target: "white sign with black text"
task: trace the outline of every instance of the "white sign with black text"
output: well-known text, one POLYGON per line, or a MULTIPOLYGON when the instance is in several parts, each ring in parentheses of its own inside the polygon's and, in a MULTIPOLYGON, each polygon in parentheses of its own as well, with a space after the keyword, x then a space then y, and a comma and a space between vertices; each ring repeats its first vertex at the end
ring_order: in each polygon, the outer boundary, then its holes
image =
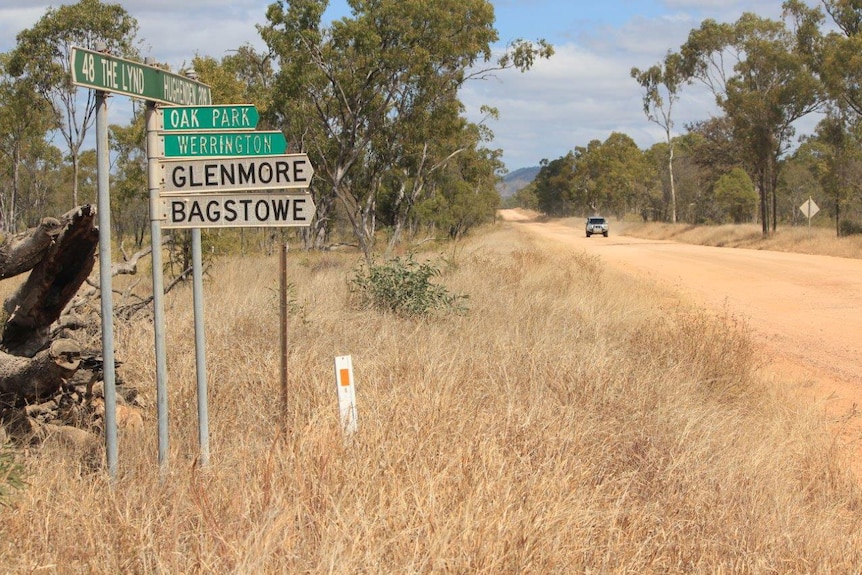
POLYGON ((263 227, 310 227, 316 208, 309 193, 271 193, 217 194, 202 194, 186 196, 159 196, 160 218, 163 228, 263 227))

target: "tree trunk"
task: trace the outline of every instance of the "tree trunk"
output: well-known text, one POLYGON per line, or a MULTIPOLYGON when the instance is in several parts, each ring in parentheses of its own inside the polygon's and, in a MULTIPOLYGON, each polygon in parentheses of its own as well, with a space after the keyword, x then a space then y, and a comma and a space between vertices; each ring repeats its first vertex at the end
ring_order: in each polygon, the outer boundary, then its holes
POLYGON ((31 270, 28 279, 6 300, 0 313, 0 389, 4 402, 12 404, 53 393, 77 370, 80 350, 72 340, 60 339, 52 342, 50 329, 93 269, 99 233, 95 226, 96 209, 87 205, 65 215, 61 219, 45 218, 37 228, 21 236, 5 238, 0 245, 0 278, 6 278, 31 270))
POLYGON ((674 158, 674 145, 669 128, 667 132, 668 146, 668 164, 669 180, 671 199, 671 222, 675 224, 677 221, 677 203, 673 168, 674 158))
POLYGON ((62 224, 54 218, 44 218, 38 227, 21 236, 6 236, 0 243, 0 279, 16 276, 33 268, 42 258, 62 228, 62 224))
POLYGON ((22 400, 30 402, 49 396, 58 391, 64 380, 68 380, 75 372, 80 364, 80 346, 72 340, 61 339, 52 343, 49 348, 38 353, 32 359, 10 355, 0 352, 0 397, 3 403, 14 405, 22 400))

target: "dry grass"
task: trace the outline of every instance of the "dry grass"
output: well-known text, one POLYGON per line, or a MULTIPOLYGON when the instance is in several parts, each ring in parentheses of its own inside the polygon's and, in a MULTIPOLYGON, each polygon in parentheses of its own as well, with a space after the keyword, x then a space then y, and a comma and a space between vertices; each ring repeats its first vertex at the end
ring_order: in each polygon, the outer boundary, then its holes
POLYGON ((760 224, 704 226, 694 226, 689 224, 643 223, 621 222, 615 226, 615 232, 640 238, 670 240, 691 244, 803 253, 815 255, 826 255, 849 258, 862 258, 862 235, 837 238, 834 228, 823 227, 787 226, 780 227, 767 238, 763 238, 760 224))
MULTIPOLYGON (((161 476, 157 467, 155 411, 148 411, 144 433, 120 436, 120 477, 112 487, 100 469, 89 469, 76 452, 55 448, 29 451, 24 458, 31 486, 0 512, 0 573, 186 574, 379 573, 581 573, 672 574, 853 573, 862 569, 861 493, 820 419, 755 378, 755 357, 746 334, 703 312, 678 307, 668 297, 614 275, 588 255, 536 245, 505 224, 449 253, 444 282, 453 292, 470 294, 470 314, 441 321, 406 320, 348 308, 346 281, 356 256, 291 253, 290 273, 301 311, 290 320, 290 409, 280 432, 276 258, 220 260, 206 286, 212 466, 196 467, 197 441, 191 302, 188 291, 170 295, 167 311, 170 379, 171 463, 161 476), (360 429, 354 438, 344 438, 339 429, 333 379, 333 357, 351 353, 356 374, 360 429)), ((154 404, 152 330, 143 322, 117 330, 124 375, 154 404)))

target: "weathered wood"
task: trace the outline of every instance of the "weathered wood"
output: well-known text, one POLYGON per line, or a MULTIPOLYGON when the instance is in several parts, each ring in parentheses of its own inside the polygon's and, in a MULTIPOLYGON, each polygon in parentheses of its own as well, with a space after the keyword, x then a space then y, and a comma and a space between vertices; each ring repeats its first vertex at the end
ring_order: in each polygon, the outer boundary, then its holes
POLYGON ((4 403, 13 405, 25 401, 34 401, 51 395, 60 389, 63 382, 74 374, 80 363, 80 346, 72 340, 56 340, 49 348, 38 353, 32 358, 14 356, 0 352, 0 396, 4 403))
POLYGON ((24 233, 13 236, 0 237, 0 279, 13 277, 31 269, 42 259, 54 240, 63 228, 62 222, 54 218, 44 218, 37 227, 24 233))
POLYGON ((92 206, 86 205, 64 216, 63 221, 65 225, 30 273, 27 280, 4 304, 1 329, 0 349, 10 355, 31 357, 48 344, 50 334, 50 327, 60 316, 66 306, 87 278, 94 266, 99 234, 95 224, 96 211, 92 206))

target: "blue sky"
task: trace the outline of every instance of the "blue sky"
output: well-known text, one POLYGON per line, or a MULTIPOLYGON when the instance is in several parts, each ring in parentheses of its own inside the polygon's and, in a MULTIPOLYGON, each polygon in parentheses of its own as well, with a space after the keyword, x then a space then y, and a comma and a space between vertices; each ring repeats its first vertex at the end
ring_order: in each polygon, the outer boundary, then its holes
MULTIPOLYGON (((494 79, 472 82, 461 93, 470 120, 480 121, 479 108, 484 104, 498 108, 501 118, 490 125, 496 136, 492 146, 504 150, 503 159, 510 170, 537 165, 543 159, 553 160, 594 139, 604 140, 614 131, 627 133, 644 149, 664 139, 662 130, 644 118, 640 88, 628 74, 632 66, 645 68, 659 61, 668 50, 677 50, 690 31, 706 18, 732 22, 746 11, 773 18, 780 17, 782 0, 495 0, 494 4, 501 47, 517 38, 531 39, 544 38, 553 44, 557 53, 549 61, 541 61, 528 73, 502 72, 494 79)), ((265 23, 265 12, 271 0, 119 0, 139 23, 142 52, 179 69, 196 54, 218 57, 245 43, 263 47, 254 25, 265 23)), ((13 48, 16 33, 38 21, 47 7, 70 2, 30 0, 0 0, 0 51, 13 48)), ((698 88, 686 88, 674 114, 679 133, 687 122, 708 118, 716 113, 712 98, 698 88)), ((349 14, 345 0, 332 0, 328 13, 338 17, 349 14)), ((117 97, 118 114, 131 107, 117 97)))

